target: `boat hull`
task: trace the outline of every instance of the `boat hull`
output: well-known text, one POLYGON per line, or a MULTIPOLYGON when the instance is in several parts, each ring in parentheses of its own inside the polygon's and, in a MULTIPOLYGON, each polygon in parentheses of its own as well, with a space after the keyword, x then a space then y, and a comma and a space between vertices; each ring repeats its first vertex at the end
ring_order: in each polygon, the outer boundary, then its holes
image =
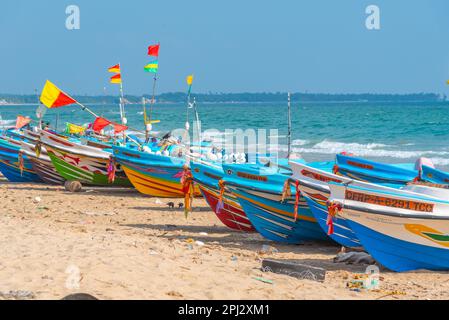
POLYGON ((29 159, 31 163, 32 167, 41 180, 49 184, 60 185, 64 184, 65 180, 57 171, 51 161, 48 161, 37 158, 30 157, 29 159))
POLYGON ((0 139, 0 170, 3 175, 11 182, 43 182, 33 169, 31 163, 26 155, 23 155, 23 170, 20 169, 19 164, 19 152, 21 143, 18 141, 12 141, 10 142, 4 139, 0 139))
POLYGON ((25 141, 21 141, 22 150, 26 155, 30 162, 33 169, 36 173, 45 183, 58 185, 62 185, 65 180, 56 170, 52 163, 44 146, 42 146, 38 157, 36 154, 36 145, 25 141))
POLYGON ((225 188, 221 190, 220 181, 223 181, 224 172, 221 164, 192 161, 190 164, 194 180, 199 187, 206 201, 221 222, 231 229, 240 231, 253 232, 255 230, 251 223, 244 212, 235 196, 234 196, 225 188), (218 206, 221 192, 223 190, 222 199, 222 206, 218 206))
POLYGON ((130 182, 123 172, 121 174, 117 172, 113 183, 108 182, 107 170, 108 160, 106 159, 92 157, 69 153, 51 147, 47 147, 48 154, 54 167, 57 171, 65 180, 74 181, 74 180, 79 181, 84 184, 96 186, 107 186, 128 187, 132 186, 130 182))
POLYGON ((233 186, 229 188, 233 191, 232 192, 237 198, 245 213, 256 230, 263 236, 269 240, 293 244, 298 244, 307 241, 313 240, 323 241, 329 239, 320 227, 312 213, 302 197, 298 207, 298 215, 296 221, 294 215, 294 200, 290 199, 285 202, 281 202, 281 195, 276 195, 233 186))
POLYGON ((223 207, 219 211, 217 207, 219 200, 219 190, 214 189, 206 186, 202 184, 198 184, 203 196, 206 200, 208 204, 223 224, 230 228, 235 230, 248 232, 252 232, 256 231, 247 217, 236 198, 227 192, 223 195, 223 207))
MULTIPOLYGON (((165 198, 177 198, 184 197, 183 187, 181 183, 181 179, 184 169, 185 161, 182 159, 169 157, 148 153, 131 148, 113 146, 114 157, 126 174, 131 183, 140 193, 151 196, 165 198)), ((194 196, 201 196, 201 193, 197 185, 194 185, 194 196)))
POLYGON ((104 150, 90 146, 86 146, 69 140, 65 138, 45 131, 41 131, 41 140, 45 147, 53 165, 57 172, 66 180, 72 181, 75 180, 87 185, 102 186, 132 187, 132 185, 119 165, 115 163, 115 179, 111 184, 109 181, 107 168, 111 157, 111 153, 104 150))
POLYGON ((418 171, 411 168, 411 164, 407 165, 408 168, 405 168, 406 165, 393 165, 380 163, 364 159, 340 154, 336 154, 336 165, 334 171, 339 174, 360 181, 378 184, 389 185, 398 187, 414 180, 418 175, 418 171))
MULTIPOLYGON (((359 240, 349 226, 349 225, 345 218, 338 216, 333 218, 333 233, 329 235, 330 238, 339 244, 346 247, 360 247, 362 246, 359 240)), ((320 226, 323 232, 328 232, 327 218, 328 214, 328 209, 325 202, 319 201, 313 198, 305 197, 306 201, 316 220, 320 226)))
POLYGON ((353 212, 349 211, 347 214, 350 227, 357 235, 364 247, 373 257, 377 261, 387 268, 393 271, 400 272, 422 269, 439 271, 444 270, 449 270, 449 235, 448 221, 432 222, 425 220, 413 220, 411 225, 410 219, 398 218, 392 218, 383 216, 382 219, 376 219, 359 212, 353 212), (424 228, 429 229, 433 229, 436 234, 440 234, 447 238, 444 242, 436 242, 428 239, 425 232, 421 232, 418 230, 424 228))
POLYGON ((331 196, 329 200, 340 205, 339 215, 345 218, 365 249, 381 264, 392 271, 401 272, 420 269, 437 270, 449 270, 449 201, 419 193, 378 186, 371 184, 358 185, 330 183, 331 196))

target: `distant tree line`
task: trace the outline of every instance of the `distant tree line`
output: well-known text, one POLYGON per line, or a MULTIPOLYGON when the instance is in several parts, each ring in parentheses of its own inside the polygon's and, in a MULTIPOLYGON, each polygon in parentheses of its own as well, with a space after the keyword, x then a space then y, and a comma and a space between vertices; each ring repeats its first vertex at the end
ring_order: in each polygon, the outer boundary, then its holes
MULTIPOLYGON (((314 93, 292 93, 292 101, 297 102, 381 102, 425 102, 446 101, 446 95, 442 95, 431 93, 399 94, 375 94, 371 93, 359 94, 336 94, 314 93)), ((263 92, 261 93, 197 93, 193 95, 199 102, 206 103, 217 103, 248 102, 252 103, 275 102, 281 102, 286 101, 286 92, 267 93, 263 92)), ((29 104, 36 104, 39 98, 35 95, 26 95, 0 94, 0 104, 5 102, 18 104, 22 103, 29 104)), ((118 96, 75 95, 74 98, 83 103, 110 104, 118 103, 118 96)), ((159 94, 156 98, 157 102, 162 103, 181 103, 186 101, 186 94, 182 92, 171 92, 159 94)), ((126 95, 125 98, 129 103, 141 103, 142 96, 126 95)), ((146 100, 151 96, 145 95, 146 100)))

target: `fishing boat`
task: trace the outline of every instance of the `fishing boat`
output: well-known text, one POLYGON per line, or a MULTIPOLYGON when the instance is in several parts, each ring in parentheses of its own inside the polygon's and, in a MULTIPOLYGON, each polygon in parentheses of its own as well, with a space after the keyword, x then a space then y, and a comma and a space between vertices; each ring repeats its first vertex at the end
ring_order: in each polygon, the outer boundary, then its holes
POLYGON ((3 175, 11 182, 42 182, 41 178, 35 172, 29 159, 21 150, 22 145, 20 140, 16 140, 7 136, 0 136, 0 170, 3 175))
POLYGON ((41 130, 41 142, 45 147, 53 165, 57 172, 66 180, 72 181, 75 180, 87 185, 104 186, 115 186, 130 187, 131 184, 120 166, 114 163, 112 159, 112 149, 102 149, 90 146, 83 145, 78 141, 54 134, 47 131, 41 130))
POLYGON ((429 182, 439 184, 449 185, 449 173, 447 172, 436 169, 429 166, 423 165, 421 168, 421 172, 420 179, 429 182))
POLYGON ((334 162, 320 162, 307 164, 295 161, 290 161, 289 164, 293 172, 291 179, 293 187, 298 187, 302 195, 305 199, 310 209, 321 228, 333 240, 343 246, 348 247, 361 247, 360 242, 343 217, 339 216, 329 216, 329 213, 327 204, 330 193, 328 182, 337 182, 341 183, 353 181, 346 177, 340 176, 332 173, 334 162))
POLYGON ((196 160, 198 161, 191 161, 190 164, 194 182, 198 185, 201 192, 206 201, 216 215, 224 225, 234 230, 250 232, 256 231, 246 216, 236 197, 225 188, 223 182, 224 172, 221 163, 215 163, 202 161, 196 160))
MULTIPOLYGON (((129 146, 125 147, 119 146, 113 146, 114 158, 129 179, 132 184, 140 193, 151 196, 172 198, 185 197, 184 185, 180 182, 186 169, 186 162, 184 158, 174 156, 175 150, 170 154, 166 154, 156 153, 145 148, 146 151, 141 150, 137 147, 129 146)), ((194 188, 194 196, 199 196, 201 193, 196 185, 194 188)))
POLYGON ((286 180, 290 177, 292 171, 275 166, 268 166, 257 164, 223 164, 223 168, 225 173, 224 181, 225 185, 238 200, 246 215, 254 227, 261 235, 270 240, 293 244, 297 244, 309 240, 328 240, 327 235, 323 232, 309 208, 304 198, 299 196, 293 188, 287 183, 291 196, 285 196, 285 192, 284 188, 286 180))
POLYGON ((342 153, 336 155, 335 165, 333 171, 336 174, 342 175, 356 180, 380 184, 387 184, 392 186, 397 185, 403 185, 414 180, 418 177, 419 173, 415 168, 415 164, 385 164, 373 161, 352 156, 347 154, 342 153))
POLYGON ((426 186, 419 186, 420 190, 427 189, 427 194, 398 189, 377 186, 373 189, 371 183, 364 186, 355 186, 350 183, 345 184, 329 182, 331 192, 330 203, 338 207, 339 215, 343 216, 365 249, 381 264, 391 270, 399 272, 421 269, 436 270, 449 270, 449 200, 449 190, 444 188, 437 188, 426 186), (437 196, 432 198, 431 193, 437 196))

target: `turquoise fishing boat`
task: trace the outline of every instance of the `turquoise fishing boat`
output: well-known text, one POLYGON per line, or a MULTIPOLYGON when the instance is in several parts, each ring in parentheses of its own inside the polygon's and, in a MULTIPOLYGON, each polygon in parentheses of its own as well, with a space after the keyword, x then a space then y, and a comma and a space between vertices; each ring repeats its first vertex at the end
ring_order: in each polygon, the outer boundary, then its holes
POLYGON ((237 198, 247 216, 257 231, 267 239, 275 241, 296 244, 311 240, 329 240, 328 236, 323 232, 309 208, 303 197, 296 197, 296 190, 289 185, 288 186, 291 195, 284 198, 285 190, 284 191, 285 183, 292 173, 289 169, 277 166, 266 166, 258 164, 223 164, 223 168, 225 173, 224 181, 226 186, 237 198), (295 206, 297 210, 295 213, 295 206))
POLYGON ((407 163, 409 164, 385 164, 345 154, 337 154, 335 165, 333 171, 336 174, 342 175, 356 180, 373 183, 393 186, 396 185, 403 185, 414 180, 419 176, 419 172, 415 168, 415 164, 407 163))
POLYGON ((448 185, 449 185, 449 173, 444 171, 439 170, 428 166, 423 165, 421 168, 422 168, 421 175, 421 180, 437 184, 448 185))
MULTIPOLYGON (((149 149, 141 150, 135 146, 113 146, 113 153, 115 161, 126 174, 129 180, 138 191, 142 193, 150 196, 174 198, 185 196, 184 187, 181 182, 185 168, 186 162, 184 158, 172 156, 179 151, 175 146, 170 147, 171 152, 166 149, 169 155, 165 155, 161 153, 156 153, 149 149)), ((194 187, 194 195, 199 197, 200 193, 198 187, 194 187)))

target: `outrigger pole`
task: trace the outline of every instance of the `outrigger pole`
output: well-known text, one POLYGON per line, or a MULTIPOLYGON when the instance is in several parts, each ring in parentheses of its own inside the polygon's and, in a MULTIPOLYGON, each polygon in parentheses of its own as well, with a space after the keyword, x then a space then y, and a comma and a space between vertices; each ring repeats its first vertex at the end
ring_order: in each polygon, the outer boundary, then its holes
POLYGON ((288 93, 288 123, 287 142, 288 146, 287 155, 287 159, 289 159, 291 154, 291 95, 289 91, 288 93))

